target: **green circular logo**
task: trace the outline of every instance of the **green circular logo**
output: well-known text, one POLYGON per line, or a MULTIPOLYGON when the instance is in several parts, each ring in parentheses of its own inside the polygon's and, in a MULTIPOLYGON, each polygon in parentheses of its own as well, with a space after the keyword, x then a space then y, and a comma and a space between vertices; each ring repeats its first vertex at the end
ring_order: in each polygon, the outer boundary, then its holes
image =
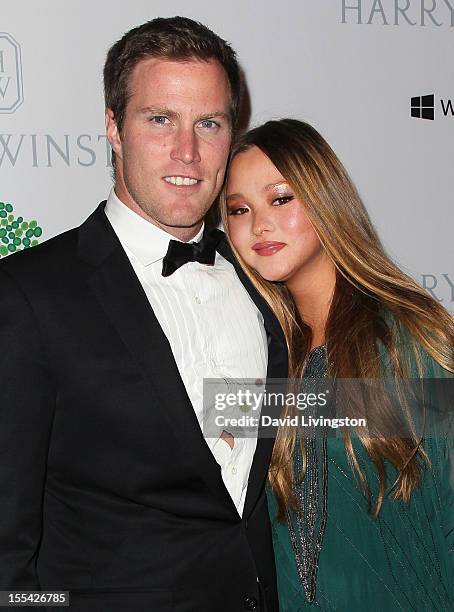
POLYGON ((39 242, 38 238, 43 234, 42 229, 34 219, 28 222, 21 216, 15 218, 13 206, 11 203, 0 202, 0 258, 4 257, 14 252, 36 246, 39 242))

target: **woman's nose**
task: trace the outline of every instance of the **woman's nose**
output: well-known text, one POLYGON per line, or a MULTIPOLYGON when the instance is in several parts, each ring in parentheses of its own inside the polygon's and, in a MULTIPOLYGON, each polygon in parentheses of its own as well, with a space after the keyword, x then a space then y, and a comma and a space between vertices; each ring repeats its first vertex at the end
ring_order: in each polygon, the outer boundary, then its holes
POLYGON ((264 213, 259 213, 257 212, 254 214, 252 230, 255 235, 259 236, 268 231, 271 231, 274 227, 273 223, 269 215, 264 213))

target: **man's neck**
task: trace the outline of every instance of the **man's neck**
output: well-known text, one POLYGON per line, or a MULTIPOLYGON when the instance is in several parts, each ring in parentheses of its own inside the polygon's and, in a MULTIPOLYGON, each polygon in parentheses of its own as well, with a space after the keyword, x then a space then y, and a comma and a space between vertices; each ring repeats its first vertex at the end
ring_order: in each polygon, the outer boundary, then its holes
POLYGON ((189 242, 198 234, 202 226, 203 221, 198 222, 196 225, 189 227, 173 227, 162 224, 158 221, 147 214, 128 194, 124 194, 115 185, 115 194, 120 202, 142 218, 169 234, 172 237, 184 242, 189 242))

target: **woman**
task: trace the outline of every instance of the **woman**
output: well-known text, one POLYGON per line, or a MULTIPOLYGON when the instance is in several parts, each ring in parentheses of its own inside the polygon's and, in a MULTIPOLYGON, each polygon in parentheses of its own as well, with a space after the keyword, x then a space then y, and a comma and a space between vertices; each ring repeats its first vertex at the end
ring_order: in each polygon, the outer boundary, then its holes
MULTIPOLYGON (((315 607, 325 610, 454 610, 453 582, 454 507, 452 438, 428 434, 433 396, 426 402, 429 412, 411 417, 405 380, 453 376, 454 323, 447 311, 405 274, 386 255, 364 207, 345 169, 324 139, 311 126, 293 119, 268 122, 243 136, 233 151, 227 185, 221 198, 221 213, 232 247, 244 269, 278 316, 289 343, 289 375, 305 384, 313 378, 376 380, 378 389, 368 397, 367 412, 382 429, 378 435, 346 431, 341 438, 322 435, 305 438, 301 428, 279 429, 270 468, 269 508, 272 522, 281 610, 295 612, 315 607), (377 384, 384 379, 392 381, 392 393, 377 384), (402 430, 393 429, 396 422, 405 423, 402 430), (389 435, 390 431, 406 432, 400 437, 389 435)), ((355 414, 353 396, 338 409, 355 414)))

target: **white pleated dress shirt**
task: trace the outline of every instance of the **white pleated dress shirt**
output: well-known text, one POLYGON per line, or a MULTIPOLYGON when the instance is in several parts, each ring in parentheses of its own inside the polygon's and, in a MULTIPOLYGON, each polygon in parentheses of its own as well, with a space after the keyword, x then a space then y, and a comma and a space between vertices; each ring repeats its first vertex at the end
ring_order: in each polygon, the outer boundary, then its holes
MULTIPOLYGON (((210 266, 195 262, 185 264, 168 277, 162 277, 162 261, 168 249, 169 240, 175 238, 138 215, 121 202, 112 188, 105 209, 106 215, 120 241, 145 292, 152 308, 170 344, 180 374, 200 425, 202 428, 203 404, 203 378, 265 379, 267 366, 267 341, 262 315, 239 280, 231 263, 217 253, 214 266, 210 266)), ((206 442, 220 467, 223 481, 240 515, 243 511, 249 475, 257 442, 256 438, 235 438, 233 450, 223 439, 206 437, 206 442)), ((203 226, 193 241, 199 242, 203 233, 203 226)))

